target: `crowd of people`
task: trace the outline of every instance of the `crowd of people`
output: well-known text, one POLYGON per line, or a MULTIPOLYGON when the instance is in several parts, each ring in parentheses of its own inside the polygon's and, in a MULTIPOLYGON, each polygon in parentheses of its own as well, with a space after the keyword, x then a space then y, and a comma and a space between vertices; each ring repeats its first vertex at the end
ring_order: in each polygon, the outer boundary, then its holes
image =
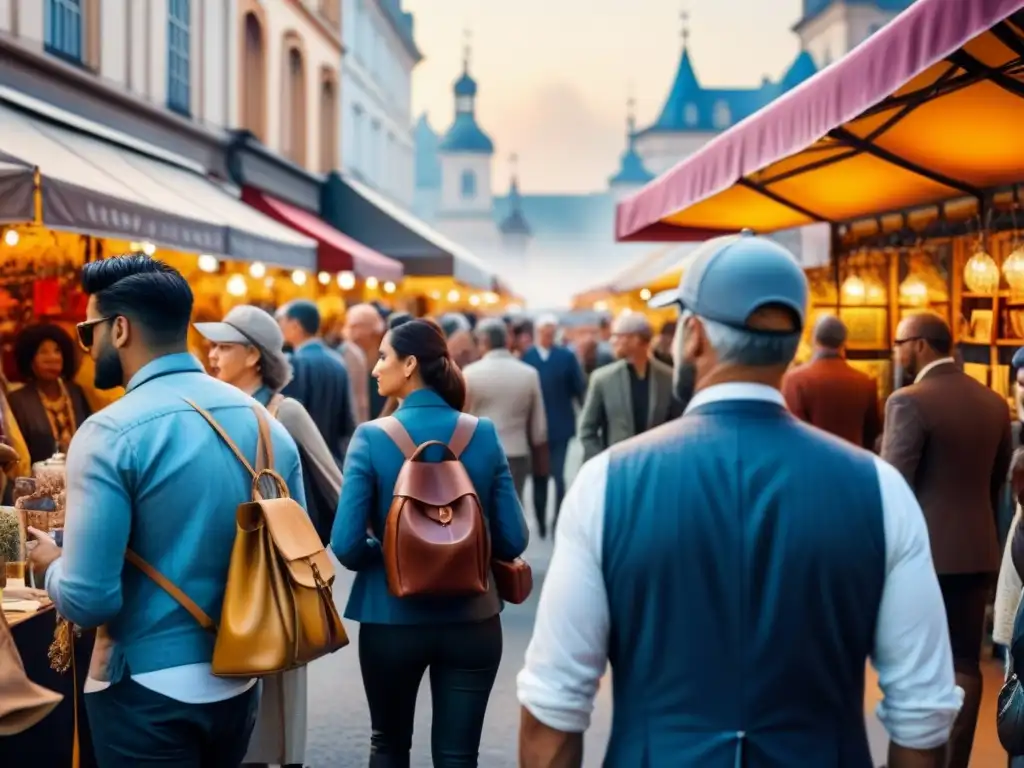
MULTIPOLYGON (((793 366, 807 316, 808 282, 793 256, 771 241, 744 234, 702 245, 677 289, 651 302, 678 308, 679 319, 656 332, 642 313, 627 313, 562 345, 558 318, 415 318, 363 304, 349 309, 337 339, 323 329, 315 303, 297 300, 270 313, 253 306, 236 306, 220 321, 195 326, 209 344, 208 371, 187 349, 193 295, 179 272, 142 254, 86 264, 87 319, 77 327, 100 389, 123 386, 125 395, 90 416, 73 390, 62 342, 40 331, 33 351, 20 353, 33 393, 10 407, 37 457, 69 443, 64 548, 39 533, 28 565, 63 617, 86 629, 105 626, 115 645, 102 676, 90 674, 85 694, 99 766, 303 764, 306 721, 306 669, 257 680, 220 678, 211 672, 212 636, 148 575, 124 562, 128 544, 203 610, 218 616, 235 533, 235 507, 249 497, 249 476, 194 406, 206 411, 247 457, 258 450, 254 400, 271 414, 275 468, 343 567, 357 572, 344 615, 360 625, 358 654, 370 715, 370 767, 408 766, 418 686, 428 672, 432 691, 431 751, 435 766, 476 765, 484 717, 502 653, 501 600, 493 580, 478 594, 401 597, 394 587, 393 495, 411 457, 387 417, 432 461, 455 457, 479 500, 494 560, 516 561, 531 537, 522 499, 531 484, 536 535, 556 539, 519 680, 521 766, 578 768, 598 684, 612 665, 614 717, 605 765, 775 768, 872 766, 863 713, 866 659, 875 666, 883 698, 877 714, 891 737, 888 768, 968 768, 981 699, 980 661, 986 609, 997 571, 1024 562, 1024 532, 1011 535, 1002 559, 996 520, 1013 450, 1006 402, 962 372, 946 321, 924 313, 903 320, 892 345, 901 386, 880 410, 876 384, 845 361, 846 327, 834 316, 817 321, 812 360, 793 366), (588 460, 567 490, 566 454, 577 438, 588 460), (479 417, 463 435, 464 412, 479 417)), ((442 527, 454 512, 439 500, 442 527)), ((405 567, 432 570, 423 559, 405 567)))

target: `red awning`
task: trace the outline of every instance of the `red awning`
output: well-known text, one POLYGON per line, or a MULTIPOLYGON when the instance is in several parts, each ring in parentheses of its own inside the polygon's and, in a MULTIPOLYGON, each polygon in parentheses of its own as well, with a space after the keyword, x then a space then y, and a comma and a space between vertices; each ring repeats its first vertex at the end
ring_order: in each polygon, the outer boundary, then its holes
POLYGON ((242 200, 271 217, 291 227, 316 240, 318 244, 318 269, 329 272, 351 271, 361 278, 371 277, 387 281, 400 281, 403 277, 404 269, 401 263, 378 252, 346 235, 322 220, 312 213, 285 202, 252 187, 244 187, 242 193, 242 200))
POLYGON ((721 135, 618 205, 616 216, 617 240, 700 240, 749 227, 763 233, 821 222, 837 223, 973 195, 1024 179, 1024 145, 1017 138, 1024 114, 1024 85, 1021 81, 1021 61, 1024 56, 1024 0, 917 0, 902 14, 839 61, 721 135))

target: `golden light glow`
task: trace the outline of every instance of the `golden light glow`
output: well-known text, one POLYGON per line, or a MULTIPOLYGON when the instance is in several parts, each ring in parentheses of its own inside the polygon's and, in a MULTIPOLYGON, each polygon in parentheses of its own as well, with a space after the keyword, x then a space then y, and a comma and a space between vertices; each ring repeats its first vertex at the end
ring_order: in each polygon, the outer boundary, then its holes
POLYGON ((208 254, 201 254, 198 258, 198 268, 202 271, 208 273, 215 273, 219 270, 220 264, 217 258, 208 254))
POLYGON ((384 292, 390 294, 396 292, 396 287, 395 283, 391 281, 384 282, 383 288, 384 292))
POLYGON ((919 305, 926 304, 928 300, 928 287, 919 276, 911 274, 900 284, 899 289, 900 299, 902 304, 919 305))
POLYGON ((20 239, 19 233, 13 229, 8 229, 4 236, 4 243, 11 248, 17 246, 20 239))
POLYGON ((640 299, 643 301, 648 301, 651 297, 651 291, 647 288, 642 288, 639 293, 640 299))
POLYGON ((608 302, 601 300, 603 301, 598 301, 594 303, 593 308, 596 311, 602 312, 608 310, 608 302))
POLYGON ((378 288, 379 283, 376 277, 371 276, 366 278, 365 284, 367 289, 374 290, 378 288))
POLYGON ((447 300, 452 303, 458 302, 461 296, 460 292, 456 289, 451 289, 447 295, 447 300))
POLYGON ((846 303, 862 303, 866 300, 867 292, 867 288, 863 280, 855 275, 851 275, 843 283, 841 287, 843 298, 846 303))
POLYGON ((964 269, 964 282, 971 291, 977 293, 994 293, 998 288, 1000 273, 995 260, 980 247, 968 261, 964 269))
POLYGON ((246 280, 244 276, 240 274, 234 274, 228 280, 226 286, 227 293, 232 296, 237 297, 243 297, 247 292, 248 288, 246 280))
POLYGON ((474 294, 469 297, 469 301, 470 305, 474 306, 479 306, 481 302, 480 296, 475 294, 474 294))
POLYGON ((291 277, 294 284, 300 286, 304 285, 306 283, 308 278, 307 273, 303 270, 297 269, 292 272, 291 277))
POLYGON ((493 292, 489 292, 485 294, 484 300, 486 304, 491 305, 497 304, 499 302, 500 298, 497 293, 493 292))
POLYGON ((325 271, 318 272, 318 281, 321 285, 325 286, 329 284, 331 279, 329 273, 325 271))
POLYGON ((1024 247, 1017 246, 1008 256, 1004 262, 1002 268, 1003 275, 1011 289, 1015 291, 1024 291, 1024 247))
POLYGON ((269 289, 273 288, 275 281, 273 276, 267 276, 264 281, 265 287, 269 289))
POLYGON ((355 287, 356 281, 354 273, 349 271, 338 272, 336 279, 338 287, 342 290, 347 291, 351 290, 355 287))
POLYGON ((260 262, 255 262, 250 265, 249 272, 250 276, 255 279, 259 279, 265 276, 266 272, 266 268, 264 264, 260 262))

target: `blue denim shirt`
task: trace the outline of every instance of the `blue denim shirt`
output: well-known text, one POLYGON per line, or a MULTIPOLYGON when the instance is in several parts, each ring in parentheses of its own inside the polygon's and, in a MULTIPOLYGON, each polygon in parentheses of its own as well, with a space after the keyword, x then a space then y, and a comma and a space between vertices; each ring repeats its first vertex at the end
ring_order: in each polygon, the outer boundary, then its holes
MULTIPOLYGON (((502 607, 492 580, 489 594, 466 598, 397 598, 389 593, 379 539, 367 537, 367 526, 382 536, 396 480, 405 460, 400 450, 374 421, 359 425, 351 441, 344 468, 344 482, 332 533, 331 546, 342 565, 357 572, 344 616, 363 623, 400 624, 426 624, 481 621, 499 613, 502 607)), ((508 561, 522 554, 528 544, 528 528, 495 427, 490 420, 482 417, 461 458, 480 500, 490 529, 493 556, 508 561)), ((459 414, 431 390, 423 389, 409 394, 395 414, 417 445, 430 440, 449 441, 459 414)), ((425 457, 436 461, 441 447, 433 446, 425 457)))
MULTIPOLYGON (((218 622, 236 528, 236 506, 251 498, 251 476, 207 422, 183 400, 187 397, 209 412, 254 465, 259 428, 252 408, 257 402, 244 393, 207 375, 198 361, 190 354, 171 354, 150 362, 131 379, 123 397, 87 419, 76 433, 69 450, 67 468, 67 508, 63 554, 48 570, 45 584, 59 614, 85 629, 107 624, 115 646, 110 666, 111 679, 189 664, 211 662, 214 638, 179 603, 123 558, 129 547, 173 582, 218 622)), ((277 470, 285 479, 294 498, 304 506, 305 502, 297 447, 282 426, 268 415, 277 470)))

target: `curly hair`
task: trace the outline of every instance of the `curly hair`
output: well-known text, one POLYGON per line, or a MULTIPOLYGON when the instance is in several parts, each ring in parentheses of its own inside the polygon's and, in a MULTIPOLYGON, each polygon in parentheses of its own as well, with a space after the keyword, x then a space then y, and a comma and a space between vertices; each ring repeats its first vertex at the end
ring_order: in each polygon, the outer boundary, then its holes
POLYGON ((40 324, 26 327, 16 336, 14 344, 14 354, 17 367, 22 378, 27 381, 35 378, 32 365, 38 351, 45 341, 53 341, 61 351, 62 359, 62 378, 67 381, 72 381, 77 370, 76 347, 71 337, 61 327, 50 324, 40 324))

